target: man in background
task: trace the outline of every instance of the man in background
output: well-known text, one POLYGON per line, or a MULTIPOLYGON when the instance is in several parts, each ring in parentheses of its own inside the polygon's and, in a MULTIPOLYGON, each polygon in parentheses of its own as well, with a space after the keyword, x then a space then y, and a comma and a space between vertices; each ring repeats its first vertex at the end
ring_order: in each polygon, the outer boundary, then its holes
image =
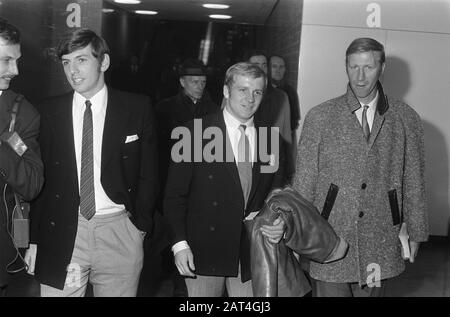
POLYGON ((300 111, 299 98, 297 92, 297 90, 288 83, 285 77, 286 71, 286 63, 284 58, 278 55, 272 55, 270 58, 270 67, 269 65, 270 73, 270 82, 273 86, 282 90, 287 94, 289 102, 290 108, 291 127, 292 137, 292 150, 293 162, 297 161, 296 160, 297 144, 297 136, 296 131, 299 126, 299 122, 301 118, 300 111))

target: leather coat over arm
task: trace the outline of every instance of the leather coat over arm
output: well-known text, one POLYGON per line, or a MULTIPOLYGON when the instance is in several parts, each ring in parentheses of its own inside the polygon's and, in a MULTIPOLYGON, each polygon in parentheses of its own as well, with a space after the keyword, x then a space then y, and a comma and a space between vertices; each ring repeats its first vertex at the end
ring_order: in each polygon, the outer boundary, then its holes
POLYGON ((323 263, 331 262, 344 257, 348 248, 347 242, 336 235, 332 228, 313 205, 292 188, 288 187, 284 189, 275 189, 269 195, 263 208, 253 220, 246 220, 246 227, 250 234, 251 240, 251 265, 253 292, 255 296, 261 297, 288 296, 301 296, 305 286, 300 284, 305 282, 299 263, 295 257, 294 252, 311 260, 323 263), (277 244, 270 243, 262 234, 260 228, 264 225, 271 225, 278 216, 282 218, 286 225, 285 237, 277 244))

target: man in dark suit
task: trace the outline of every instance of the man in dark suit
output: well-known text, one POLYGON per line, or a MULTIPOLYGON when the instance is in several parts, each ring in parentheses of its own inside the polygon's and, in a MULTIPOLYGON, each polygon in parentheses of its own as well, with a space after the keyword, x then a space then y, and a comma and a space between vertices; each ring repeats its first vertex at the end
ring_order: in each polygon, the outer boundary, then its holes
MULTIPOLYGON (((170 156, 171 148, 175 141, 171 139, 171 133, 174 128, 181 126, 196 118, 200 118, 209 114, 215 113, 220 110, 219 106, 214 103, 205 89, 207 81, 207 77, 206 68, 201 60, 187 58, 178 69, 179 81, 181 88, 177 94, 161 101, 156 105, 156 113, 158 128, 159 175, 161 188, 165 188, 170 160, 170 156)), ((184 280, 180 275, 174 275, 174 295, 186 297, 186 291, 184 280)), ((169 242, 164 246, 167 251, 162 253, 168 257, 172 261, 169 242)), ((162 211, 162 202, 164 194, 162 191, 158 203, 158 209, 162 211)), ((168 226, 161 218, 162 227, 168 226)), ((175 266, 172 264, 172 270, 176 271, 175 266)), ((159 219, 155 217, 155 223, 159 219)))
POLYGON ((8 271, 14 270, 13 264, 15 256, 18 252, 9 233, 11 229, 12 212, 15 205, 13 191, 26 200, 32 200, 39 192, 43 183, 43 166, 40 156, 39 145, 37 141, 40 119, 39 114, 29 102, 24 99, 17 99, 18 94, 9 89, 10 82, 18 73, 17 61, 21 56, 19 29, 0 19, 0 176, 0 185, 2 192, 0 199, 0 296, 5 295, 9 277, 8 271), (12 118, 12 108, 17 101, 19 106, 16 119, 15 130, 26 147, 26 151, 23 154, 19 147, 12 147, 6 140, 10 137, 9 129, 12 118))
POLYGON ((154 120, 148 98, 107 88, 104 81, 104 74, 110 64, 109 51, 106 42, 92 31, 85 29, 78 29, 61 42, 58 48, 58 54, 68 80, 74 92, 47 100, 41 105, 42 127, 40 140, 45 168, 46 183, 32 210, 32 227, 31 238, 33 242, 26 256, 30 269, 41 284, 41 296, 84 296, 88 281, 93 285, 94 296, 135 296, 143 263, 143 242, 146 232, 151 230, 153 209, 158 186, 157 171, 156 140, 154 120))
MULTIPOLYGON (((164 203, 164 211, 168 218, 173 236, 173 248, 175 263, 181 275, 187 276, 186 281, 189 296, 221 296, 226 288, 229 296, 253 296, 250 278, 250 261, 249 240, 243 224, 244 218, 259 210, 271 189, 284 185, 283 170, 284 153, 277 133, 261 126, 253 117, 261 102, 267 83, 266 75, 258 66, 248 63, 238 63, 229 68, 226 74, 224 88, 225 106, 223 111, 196 120, 174 132, 186 135, 172 147, 172 164, 169 172, 164 203), (182 148, 184 144, 194 144, 194 149, 182 148), (199 131, 205 134, 204 140, 198 140, 199 131), (216 146, 211 149, 210 138, 216 146), (204 145, 199 150, 196 144, 204 145), (207 137, 211 132, 214 137, 207 137)), ((284 223, 278 218, 271 226, 265 226, 262 230, 271 243, 277 243, 283 235, 284 223)))

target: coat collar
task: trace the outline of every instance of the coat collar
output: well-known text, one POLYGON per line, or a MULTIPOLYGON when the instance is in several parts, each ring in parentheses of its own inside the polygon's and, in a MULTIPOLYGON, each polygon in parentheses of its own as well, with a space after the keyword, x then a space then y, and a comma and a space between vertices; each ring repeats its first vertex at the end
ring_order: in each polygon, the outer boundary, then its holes
MULTIPOLYGON (((386 94, 385 96, 383 88, 380 82, 378 80, 377 85, 377 87, 379 96, 377 106, 377 111, 380 116, 383 116, 389 108, 389 103, 388 105, 386 94)), ((346 102, 347 106, 348 104, 349 109, 352 113, 359 109, 361 106, 358 100, 350 86, 350 84, 348 84, 347 88, 347 92, 345 96, 346 102)))

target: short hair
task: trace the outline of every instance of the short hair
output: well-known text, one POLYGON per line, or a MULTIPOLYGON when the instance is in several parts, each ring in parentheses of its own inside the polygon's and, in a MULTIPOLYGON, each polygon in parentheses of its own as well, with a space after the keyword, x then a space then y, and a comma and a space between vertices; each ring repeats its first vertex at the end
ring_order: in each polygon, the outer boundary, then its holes
POLYGON ((385 54, 384 47, 382 44, 375 40, 371 38, 358 38, 352 41, 352 42, 348 47, 346 51, 346 64, 348 61, 348 56, 358 52, 363 53, 361 52, 377 51, 381 53, 381 57, 380 60, 381 64, 385 63, 385 54))
POLYGON ((266 52, 264 50, 260 49, 253 49, 251 50, 246 52, 244 59, 245 61, 249 61, 251 57, 258 56, 264 56, 268 62, 268 56, 266 52))
POLYGON ((263 78, 265 83, 264 88, 265 90, 267 83, 267 76, 263 70, 255 64, 247 62, 242 62, 235 64, 228 68, 225 75, 224 85, 228 86, 230 89, 234 81, 236 75, 244 76, 254 78, 254 79, 259 78, 263 78))
POLYGON ((20 31, 14 26, 6 21, 7 20, 0 19, 0 38, 2 38, 9 45, 20 44, 20 31))
POLYGON ((101 37, 97 35, 94 31, 87 29, 78 29, 71 33, 59 43, 57 50, 57 55, 60 60, 63 55, 69 54, 77 50, 82 49, 90 44, 92 49, 93 56, 99 60, 99 62, 102 62, 105 54, 109 54, 109 48, 105 40, 101 37))

